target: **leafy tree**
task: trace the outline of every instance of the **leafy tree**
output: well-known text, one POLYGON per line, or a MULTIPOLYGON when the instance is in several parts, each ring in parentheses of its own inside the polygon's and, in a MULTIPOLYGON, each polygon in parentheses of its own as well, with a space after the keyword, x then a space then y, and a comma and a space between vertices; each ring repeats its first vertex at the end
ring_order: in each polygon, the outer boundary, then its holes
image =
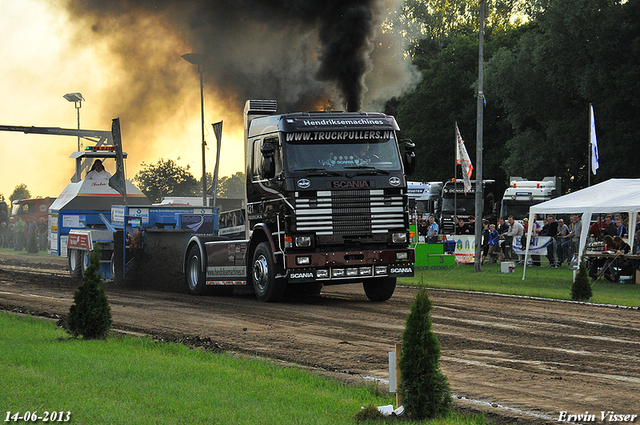
POLYGON ((513 136, 506 142, 506 157, 502 168, 510 175, 523 175, 534 180, 549 175, 562 175, 565 188, 573 190, 587 186, 589 144, 589 103, 594 105, 601 164, 596 181, 614 177, 637 177, 635 159, 640 153, 640 104, 637 100, 640 94, 640 4, 636 2, 622 2, 615 0, 539 0, 530 32, 523 35, 514 48, 506 48, 495 54, 487 64, 486 89, 487 97, 498 103, 513 130, 513 136))
POLYGON ((411 419, 431 419, 445 414, 452 408, 452 400, 448 380, 439 368, 440 346, 436 336, 431 328, 431 320, 430 316, 432 305, 426 289, 422 288, 416 295, 407 318, 405 330, 403 334, 403 343, 399 365, 401 374, 401 391, 407 416, 411 419))
MULTIPOLYGON (((405 0, 395 23, 396 26, 401 25, 409 37, 419 34, 423 36, 422 40, 437 40, 441 42, 462 35, 469 35, 478 31, 479 6, 480 0, 452 0, 448 1, 436 0, 405 0)), ((533 11, 531 2, 527 0, 485 0, 485 25, 489 27, 505 28, 528 17, 533 11)), ((414 45, 421 40, 413 38, 414 45)))
MULTIPOLYGON (((455 123, 457 122, 473 163, 476 163, 475 153, 477 92, 478 40, 476 34, 472 36, 460 36, 450 41, 448 45, 428 61, 428 66, 422 71, 423 79, 414 91, 388 103, 386 112, 395 115, 404 137, 412 139, 416 144, 417 167, 412 180, 443 181, 454 177, 455 149, 455 123)), ((484 150, 483 161, 484 179, 494 179, 506 187, 507 177, 501 167, 503 158, 503 145, 512 135, 511 127, 496 104, 489 99, 485 108, 483 142, 484 150)), ((502 46, 514 46, 524 29, 493 30, 486 36, 485 57, 489 57, 502 46)), ((459 166, 456 173, 461 176, 459 166)))
POLYGON ((218 185, 217 196, 221 198, 234 198, 236 199, 244 197, 245 184, 245 174, 242 172, 237 172, 230 176, 224 176, 218 179, 218 185))
POLYGON ((174 160, 169 159, 165 160, 161 158, 156 164, 147 165, 143 161, 142 168, 135 176, 132 180, 149 199, 155 203, 160 202, 163 197, 172 196, 190 197, 201 194, 201 186, 199 186, 198 181, 189 170, 189 165, 182 167, 176 164, 174 160))
POLYGON ((29 199, 31 198, 31 194, 29 190, 27 188, 26 184, 23 183, 17 186, 16 186, 13 192, 10 197, 10 201, 12 202, 16 200, 29 199))
POLYGON ((81 336, 85 339, 94 339, 105 338, 107 331, 111 328, 112 322, 111 311, 106 294, 104 290, 102 276, 99 272, 100 264, 100 250, 98 244, 95 249, 91 252, 89 259, 89 264, 83 276, 83 281, 74 294, 74 302, 71 306, 67 320, 67 329, 69 333, 75 337, 81 336))

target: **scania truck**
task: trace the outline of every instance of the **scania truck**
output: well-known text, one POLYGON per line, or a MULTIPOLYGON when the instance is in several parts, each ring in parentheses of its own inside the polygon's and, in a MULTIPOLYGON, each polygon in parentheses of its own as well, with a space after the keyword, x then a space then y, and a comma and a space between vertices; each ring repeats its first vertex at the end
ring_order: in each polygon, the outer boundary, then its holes
POLYGON ((504 218, 513 215, 515 219, 522 220, 529 215, 529 208, 534 205, 547 201, 561 195, 561 187, 562 177, 549 176, 540 181, 531 181, 521 177, 511 177, 509 186, 505 191, 502 199, 500 216, 504 218))
POLYGON ((234 237, 192 237, 185 251, 184 263, 186 283, 191 293, 198 294, 235 285, 251 285, 258 299, 269 302, 279 301, 293 286, 306 286, 318 293, 323 285, 362 283, 367 297, 374 302, 388 300, 395 290, 397 277, 413 277, 415 253, 410 247, 408 199, 406 175, 411 173, 415 162, 413 142, 398 140, 398 125, 393 117, 379 113, 351 112, 319 112, 276 114, 276 102, 271 100, 248 100, 244 110, 245 133, 246 207, 242 212, 243 220, 235 220, 234 232, 225 232, 225 225, 221 219, 219 235, 238 235, 234 237))
MULTIPOLYGON (((441 226, 444 234, 455 234, 456 219, 462 218, 466 222, 475 217, 475 195, 477 184, 475 180, 471 180, 471 190, 465 194, 463 181, 459 180, 451 180, 444 183, 442 195, 441 220, 441 226)), ((494 222, 496 221, 497 207, 494 194, 495 190, 495 180, 483 180, 483 189, 482 218, 494 222)))

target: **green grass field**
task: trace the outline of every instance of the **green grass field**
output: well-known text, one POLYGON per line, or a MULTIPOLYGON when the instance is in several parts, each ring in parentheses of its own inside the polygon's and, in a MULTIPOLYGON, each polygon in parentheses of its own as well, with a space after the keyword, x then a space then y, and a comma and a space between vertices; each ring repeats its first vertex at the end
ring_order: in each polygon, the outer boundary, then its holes
MULTIPOLYGON (((527 266, 525 279, 523 281, 523 265, 517 265, 513 273, 501 273, 500 264, 488 264, 484 263, 481 272, 476 272, 473 264, 457 264, 453 270, 441 271, 417 271, 414 278, 404 278, 399 280, 399 284, 410 285, 423 285, 431 288, 452 289, 507 294, 567 300, 571 300, 571 287, 573 280, 573 271, 566 267, 556 268, 527 266)), ((592 284, 593 296, 591 302, 598 303, 640 307, 640 285, 636 284, 614 283, 607 282, 602 278, 592 284)))
MULTIPOLYGON (((179 344, 159 343, 147 338, 111 336, 104 340, 88 341, 73 339, 51 322, 0 312, 0 372, 0 407, 3 421, 17 413, 36 412, 40 417, 47 412, 69 412, 70 423, 83 424, 342 424, 355 423, 354 417, 362 406, 395 404, 395 397, 381 394, 376 385, 356 386, 321 377, 295 367, 285 367, 266 360, 241 358, 189 348, 179 344)), ((454 414, 436 423, 446 425, 481 425, 487 422, 481 417, 465 417, 454 414)))
MULTIPOLYGON (((294 367, 284 367, 268 361, 233 357, 229 355, 196 350, 177 344, 158 343, 146 338, 111 336, 104 341, 74 340, 52 323, 0 312, 0 402, 1 414, 21 412, 70 412, 71 423, 94 424, 174 424, 255 424, 339 424, 352 423, 361 406, 395 404, 395 398, 379 392, 376 386, 354 386, 323 378, 294 367)), ((477 291, 569 300, 573 272, 566 268, 527 267, 526 279, 522 280, 522 266, 517 266, 514 273, 501 273, 499 264, 485 264, 477 274, 473 265, 462 264, 449 271, 419 271, 414 278, 401 279, 399 284, 472 291, 477 291)), ((593 284, 592 302, 640 307, 640 285, 607 282, 600 280, 593 284)), ((463 417, 453 414, 448 418, 434 422, 441 425, 474 425, 487 423, 483 417, 463 417)))

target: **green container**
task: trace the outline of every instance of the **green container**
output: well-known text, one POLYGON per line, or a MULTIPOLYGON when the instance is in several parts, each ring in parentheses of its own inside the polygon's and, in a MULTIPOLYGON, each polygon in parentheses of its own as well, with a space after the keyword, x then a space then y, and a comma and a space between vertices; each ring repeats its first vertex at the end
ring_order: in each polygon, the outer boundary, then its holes
POLYGON ((444 243, 438 243, 432 244, 424 243, 420 243, 415 245, 415 253, 416 257, 415 270, 429 271, 448 270, 452 270, 455 266, 455 256, 451 254, 444 254, 444 243))

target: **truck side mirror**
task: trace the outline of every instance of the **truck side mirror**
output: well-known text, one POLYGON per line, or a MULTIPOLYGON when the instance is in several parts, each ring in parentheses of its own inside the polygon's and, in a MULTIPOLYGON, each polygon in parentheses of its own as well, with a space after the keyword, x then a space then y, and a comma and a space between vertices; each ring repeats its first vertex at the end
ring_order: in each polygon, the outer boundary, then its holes
POLYGON ((413 174, 415 167, 415 144, 411 140, 407 139, 408 140, 404 140, 404 147, 405 149, 403 161, 406 175, 409 176, 413 174))
POLYGON ((275 177, 275 162, 274 155, 275 149, 273 145, 268 143, 266 143, 261 146, 261 151, 263 159, 262 164, 262 176, 268 179, 275 177))

